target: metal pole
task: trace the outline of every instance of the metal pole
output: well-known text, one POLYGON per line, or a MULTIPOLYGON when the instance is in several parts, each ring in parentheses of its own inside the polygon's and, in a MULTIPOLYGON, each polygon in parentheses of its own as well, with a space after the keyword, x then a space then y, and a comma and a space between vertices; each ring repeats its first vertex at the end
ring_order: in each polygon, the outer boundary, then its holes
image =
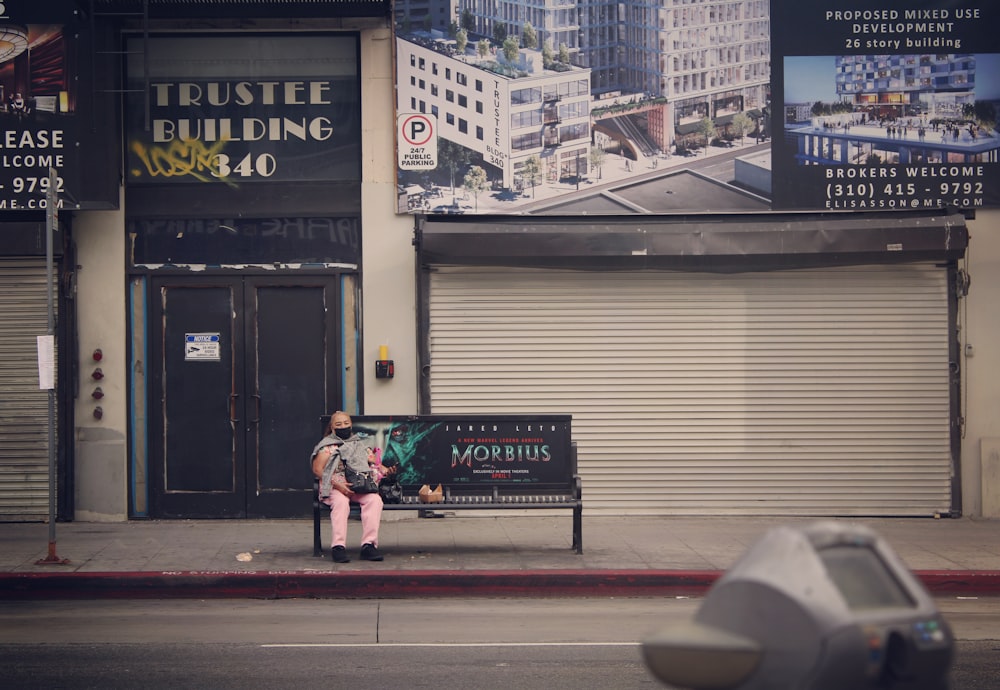
MULTIPOLYGON (((48 390, 48 466, 49 488, 49 507, 48 556, 35 564, 67 564, 69 560, 61 559, 56 555, 56 487, 57 483, 56 470, 55 427, 55 389, 51 386, 48 390)), ((50 168, 46 193, 46 274, 47 296, 47 334, 54 339, 55 331, 53 280, 53 237, 57 221, 58 191, 58 177, 54 168, 50 168)))

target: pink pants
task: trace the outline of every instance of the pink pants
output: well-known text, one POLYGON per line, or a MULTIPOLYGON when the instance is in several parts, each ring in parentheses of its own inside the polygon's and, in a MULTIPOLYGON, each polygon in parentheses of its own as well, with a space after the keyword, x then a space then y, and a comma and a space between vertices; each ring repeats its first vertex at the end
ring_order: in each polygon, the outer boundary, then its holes
POLYGON ((383 505, 381 497, 377 494, 354 494, 349 498, 338 491, 333 491, 330 497, 332 536, 332 546, 346 546, 348 523, 351 502, 358 503, 361 507, 362 536, 361 544, 371 543, 378 546, 378 536, 383 505))

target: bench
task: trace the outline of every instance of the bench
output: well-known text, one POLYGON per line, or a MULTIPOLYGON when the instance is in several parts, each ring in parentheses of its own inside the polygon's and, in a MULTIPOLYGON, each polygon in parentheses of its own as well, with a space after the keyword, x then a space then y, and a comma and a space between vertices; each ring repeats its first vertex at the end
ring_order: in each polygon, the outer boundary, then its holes
MULTIPOLYGON (((353 416, 354 429, 374 436, 376 445, 382 449, 383 462, 388 465, 398 464, 398 474, 403 491, 402 502, 384 504, 384 511, 417 510, 436 517, 435 511, 528 509, 567 509, 572 511, 572 549, 582 555, 582 483, 577 471, 576 445, 571 441, 570 416, 541 415, 531 416, 462 416, 440 415, 398 416, 353 416), (425 503, 419 500, 418 491, 425 484, 435 489, 440 483, 443 491, 443 502, 425 503)), ((319 480, 313 480, 313 556, 323 556, 321 525, 330 508, 319 500, 319 480)), ((323 416, 322 421, 324 430, 330 416, 323 416)))

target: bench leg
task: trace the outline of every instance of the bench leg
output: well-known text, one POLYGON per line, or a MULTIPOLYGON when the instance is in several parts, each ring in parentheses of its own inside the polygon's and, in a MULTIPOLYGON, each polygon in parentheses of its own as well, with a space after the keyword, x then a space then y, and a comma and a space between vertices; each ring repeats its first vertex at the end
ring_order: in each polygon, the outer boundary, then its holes
POLYGON ((576 506, 573 511, 573 548, 577 554, 583 554, 582 535, 582 506, 576 506))
POLYGON ((322 557, 321 529, 321 510, 317 502, 314 502, 313 521, 313 553, 314 557, 322 557))

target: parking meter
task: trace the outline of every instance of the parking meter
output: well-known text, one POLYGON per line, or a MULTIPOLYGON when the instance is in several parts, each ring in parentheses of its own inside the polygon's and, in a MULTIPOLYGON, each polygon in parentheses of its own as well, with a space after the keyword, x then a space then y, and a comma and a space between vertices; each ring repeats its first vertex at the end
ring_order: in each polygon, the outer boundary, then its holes
POLYGON ((929 593, 885 542, 865 526, 822 521, 802 529, 778 528, 769 531, 712 586, 692 621, 664 628, 642 644, 647 666, 664 684, 696 690, 862 690, 867 689, 946 690, 954 642, 950 628, 939 614, 929 593))

